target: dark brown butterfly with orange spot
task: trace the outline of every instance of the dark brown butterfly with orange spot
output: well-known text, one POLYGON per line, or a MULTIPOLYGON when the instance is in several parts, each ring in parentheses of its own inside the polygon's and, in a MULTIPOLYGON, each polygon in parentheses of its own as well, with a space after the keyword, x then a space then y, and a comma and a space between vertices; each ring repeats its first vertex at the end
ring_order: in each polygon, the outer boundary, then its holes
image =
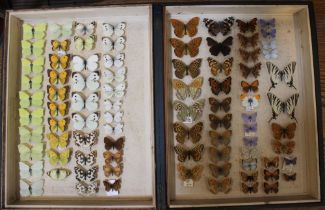
POLYGON ((290 141, 282 142, 279 140, 277 140, 273 139, 271 145, 272 143, 272 148, 275 153, 278 154, 292 154, 293 151, 295 147, 295 142, 291 140, 290 141))
POLYGON ((105 149, 108 150, 112 149, 121 150, 124 146, 124 141, 125 143, 124 137, 121 137, 119 138, 115 141, 113 138, 109 137, 105 137, 104 140, 105 145, 105 149))
POLYGON ((177 37, 181 38, 185 35, 187 35, 191 37, 195 36, 197 33, 197 27, 199 23, 200 19, 199 17, 192 17, 185 25, 185 23, 179 20, 175 19, 171 19, 171 23, 174 28, 174 33, 177 37))
POLYGON ((271 171, 264 169, 264 180, 269 181, 275 181, 279 179, 280 171, 281 170, 277 169, 273 171, 271 171))
POLYGON ((242 76, 245 78, 246 78, 251 74, 256 78, 260 75, 261 65, 260 61, 259 63, 258 63, 251 67, 249 67, 242 63, 239 64, 241 72, 242 72, 242 76))
POLYGON ((117 179, 113 182, 115 183, 111 183, 111 180, 104 180, 103 183, 105 187, 105 191, 109 192, 109 191, 113 190, 115 191, 119 191, 121 187, 121 179, 117 179))
POLYGON ((257 18, 252 18, 254 19, 249 20, 251 21, 245 22, 239 19, 236 20, 238 26, 240 30, 240 32, 244 33, 249 32, 254 32, 256 29, 257 22, 257 18))
POLYGON ((225 178, 220 180, 220 181, 215 179, 209 178, 208 180, 208 184, 210 192, 214 194, 217 194, 218 192, 227 193, 231 190, 232 179, 228 177, 225 178))
POLYGON ((229 175, 232 164, 228 162, 224 164, 220 166, 221 165, 209 164, 209 166, 210 170, 213 177, 218 178, 220 176, 225 176, 225 177, 229 175))
POLYGON ((203 129, 203 124, 204 123, 200 122, 189 128, 182 123, 177 122, 175 123, 174 123, 173 127, 176 134, 176 141, 182 144, 185 142, 185 139, 191 139, 192 141, 192 143, 197 143, 201 138, 201 133, 203 129))
POLYGON ((181 40, 175 38, 171 38, 170 40, 171 44, 174 48, 174 52, 176 56, 181 58, 182 57, 189 54, 191 57, 195 57, 199 52, 199 47, 202 41, 202 37, 198 37, 193 39, 187 43, 185 43, 181 40))
POLYGON ((245 36, 242 34, 238 33, 237 35, 240 42, 241 46, 245 48, 250 46, 252 47, 256 47, 258 43, 259 37, 259 35, 260 34, 256 33, 251 36, 245 36))
POLYGON ((220 42, 218 42, 213 39, 209 37, 206 38, 208 46, 210 47, 209 52, 210 50, 211 55, 218 56, 219 53, 222 53, 224 57, 225 56, 229 55, 231 51, 231 46, 233 42, 233 38, 232 36, 228 36, 224 41, 220 42))
POLYGON ((231 30, 231 28, 234 22, 234 18, 233 17, 229 17, 227 18, 226 18, 222 21, 216 21, 212 19, 206 18, 203 19, 203 21, 208 29, 209 34, 213 36, 217 36, 218 33, 220 33, 224 36, 228 34, 231 30))
POLYGON ((252 172, 254 173, 249 174, 245 172, 241 171, 240 173, 241 179, 243 182, 256 182, 258 178, 258 171, 252 172))
POLYGON ((296 173, 293 173, 289 174, 283 173, 283 177, 285 180, 286 181, 295 181, 296 179, 296 173))
POLYGON ((201 65, 202 59, 198 58, 200 59, 196 59, 193 61, 188 65, 187 65, 182 61, 178 59, 173 59, 172 62, 175 69, 175 76, 180 79, 182 79, 186 76, 189 75, 193 78, 196 78, 200 73, 200 69, 199 69, 201 65))
POLYGON ((209 131, 209 135, 211 139, 211 144, 217 147, 221 145, 228 145, 230 142, 230 138, 232 134, 232 131, 230 130, 226 130, 221 133, 222 132, 212 131, 213 130, 209 131))
POLYGON ((209 151, 210 159, 212 162, 217 163, 220 161, 229 161, 230 157, 231 148, 230 146, 226 146, 219 150, 215 147, 209 147, 209 151))
POLYGON ((275 157, 271 159, 270 157, 270 159, 266 157, 263 158, 264 167, 268 169, 269 168, 278 168, 279 164, 279 160, 280 160, 278 156, 275 157))
POLYGON ((247 93, 250 92, 257 92, 258 90, 259 82, 260 81, 256 80, 251 83, 249 83, 245 81, 241 81, 241 85, 243 92, 247 93))
POLYGON ((207 60, 213 76, 216 76, 223 71, 226 76, 229 76, 231 72, 231 68, 233 63, 233 58, 231 57, 227 59, 222 63, 210 57, 208 57, 207 60))
POLYGON ((278 182, 277 182, 270 184, 266 182, 264 182, 264 192, 268 194, 271 193, 278 193, 279 189, 278 190, 279 184, 278 182))
POLYGON ((204 167, 201 165, 196 165, 192 168, 191 169, 187 168, 183 165, 182 164, 178 164, 177 167, 179 174, 180 178, 184 181, 188 179, 193 179, 191 180, 195 181, 199 180, 203 171, 204 167))
POLYGON ((230 110, 231 98, 232 97, 228 97, 221 101, 218 100, 218 99, 211 97, 209 98, 209 102, 211 106, 210 110, 215 113, 219 110, 222 111, 223 109, 226 113, 227 112, 230 110))
POLYGON ((115 153, 110 152, 112 151, 105 151, 103 154, 104 160, 105 158, 105 163, 108 164, 109 164, 114 161, 117 163, 120 163, 121 162, 123 158, 122 159, 123 154, 122 151, 118 151, 115 153))
POLYGON ((231 77, 227 77, 224 81, 220 82, 219 83, 216 79, 212 78, 209 78, 209 82, 211 89, 211 91, 216 95, 220 95, 218 94, 222 91, 226 94, 228 94, 231 90, 231 82, 232 78, 231 77))
POLYGON ((239 51, 242 58, 245 62, 248 62, 250 59, 255 62, 257 61, 259 56, 261 52, 261 49, 259 48, 257 48, 251 51, 247 51, 241 48, 240 47, 239 51))
POLYGON ((197 161, 201 160, 203 151, 204 149, 204 145, 202 144, 200 144, 191 149, 186 149, 182 146, 178 144, 179 145, 174 146, 174 149, 177 155, 178 155, 177 157, 180 162, 185 162, 186 159, 190 160, 191 158, 195 161, 197 161))
POLYGON ((257 193, 258 191, 258 184, 259 184, 258 182, 254 182, 254 183, 249 185, 245 183, 241 183, 242 192, 247 193, 245 194, 250 193, 257 193))
POLYGON ((123 163, 120 163, 115 166, 113 166, 109 164, 105 164, 103 167, 104 174, 107 178, 108 177, 112 175, 119 176, 122 174, 123 170, 123 163))
POLYGON ((272 129, 274 138, 280 140, 281 138, 281 137, 290 139, 294 138, 294 136, 296 128, 296 123, 290 123, 287 127, 283 127, 280 125, 276 123, 272 123, 272 129))
POLYGON ((213 129, 217 129, 218 127, 222 127, 222 126, 227 129, 231 126, 232 114, 227 114, 222 118, 220 118, 213 114, 209 114, 210 123, 210 127, 213 129))

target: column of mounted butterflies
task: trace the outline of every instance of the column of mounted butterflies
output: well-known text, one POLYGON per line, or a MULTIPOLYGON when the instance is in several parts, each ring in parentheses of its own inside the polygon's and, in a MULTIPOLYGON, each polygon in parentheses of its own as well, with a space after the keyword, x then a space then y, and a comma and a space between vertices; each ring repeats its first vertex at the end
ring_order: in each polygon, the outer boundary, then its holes
POLYGON ((263 50, 262 51, 265 59, 276 59, 278 56, 278 54, 276 42, 276 22, 275 18, 273 18, 268 20, 262 19, 259 20, 260 26, 260 31, 262 35, 262 39, 261 41, 263 50))
POLYGON ((200 179, 204 168, 202 164, 197 164, 191 165, 190 159, 198 163, 202 158, 204 148, 204 144, 200 143, 203 127, 203 122, 200 121, 205 103, 205 99, 199 99, 202 93, 203 77, 199 76, 202 61, 201 57, 191 60, 199 54, 199 48, 202 41, 201 37, 192 38, 197 34, 198 30, 197 28, 200 20, 199 17, 192 17, 186 24, 179 20, 175 19, 171 19, 171 23, 174 28, 174 36, 179 38, 171 38, 170 42, 174 49, 175 57, 182 58, 186 55, 190 55, 182 60, 173 58, 172 63, 175 70, 175 77, 178 79, 173 79, 172 83, 177 100, 173 101, 173 107, 177 113, 176 116, 178 121, 173 124, 173 128, 176 135, 175 137, 177 144, 174 148, 179 162, 177 168, 180 178, 183 182, 184 187, 193 187, 195 182, 200 179), (190 60, 188 64, 184 63, 185 59, 190 60), (185 161, 189 165, 184 165, 185 161))
POLYGON ((244 146, 241 149, 241 166, 242 170, 240 171, 241 183, 241 190, 245 193, 258 193, 258 172, 257 167, 258 157, 257 140, 258 142, 257 133, 257 114, 256 109, 259 103, 260 97, 258 93, 259 88, 259 80, 257 79, 260 75, 261 64, 258 60, 260 52, 260 48, 258 46, 259 34, 256 30, 257 22, 257 18, 253 18, 247 22, 237 19, 236 21, 240 32, 237 35, 240 45, 239 52, 244 63, 240 62, 239 66, 241 73, 245 80, 241 80, 242 94, 240 95, 241 105, 245 108, 245 112, 242 115, 244 136, 243 141, 244 146))
POLYGON ((22 54, 21 63, 22 67, 21 82, 21 89, 19 92, 20 105, 19 112, 19 121, 20 125, 19 129, 20 141, 18 148, 20 159, 19 165, 20 183, 20 196, 41 196, 44 192, 43 188, 44 184, 43 174, 44 172, 44 144, 43 140, 44 130, 43 122, 44 114, 44 110, 43 106, 44 100, 44 91, 41 90, 43 86, 43 80, 44 64, 45 60, 44 55, 44 50, 46 43, 45 39, 47 26, 46 22, 33 25, 24 22, 23 27, 23 40, 21 41, 22 49, 22 54))
POLYGON ((279 156, 276 156, 272 158, 263 157, 264 167, 263 173, 264 177, 264 181, 263 188, 264 186, 264 191, 266 194, 273 193, 278 193, 279 189, 279 183, 278 181, 280 176, 279 163, 279 156))
MULTIPOLYGON (((94 147, 98 141, 99 130, 97 130, 99 123, 99 102, 100 96, 98 92, 100 86, 99 61, 99 54, 92 54, 86 58, 80 55, 73 55, 71 63, 72 64, 71 87, 72 91, 71 95, 72 125, 72 136, 76 146, 78 148, 74 155, 76 162, 74 169, 77 182, 76 187, 75 185, 78 194, 84 196, 89 196, 94 195, 98 192, 99 180, 97 180, 98 174, 98 165, 96 165, 97 155, 97 151, 94 147)), ((95 48, 96 42, 96 38, 95 34, 97 25, 96 22, 85 23, 75 22, 74 27, 75 34, 74 39, 74 50, 79 54, 88 54, 95 48)))
MULTIPOLYGON (((212 76, 208 79, 211 89, 213 97, 209 97, 210 110, 213 113, 209 114, 210 126, 209 135, 212 146, 209 147, 209 161, 210 159, 209 167, 212 177, 208 179, 208 187, 211 193, 216 194, 220 192, 227 193, 231 190, 232 180, 229 176, 232 165, 230 162, 231 149, 230 144, 232 134, 232 130, 230 130, 232 118, 232 114, 230 112, 232 99, 228 95, 231 91, 232 78, 230 75, 232 70, 233 58, 232 56, 222 61, 218 61, 217 58, 209 57, 207 59, 212 76), (220 113, 225 113, 221 118, 220 113)), ((234 17, 229 17, 221 21, 216 21, 212 19, 204 18, 203 22, 208 30, 209 35, 213 36, 216 38, 208 37, 206 38, 211 56, 216 56, 221 55, 224 57, 230 55, 233 41, 233 37, 229 36, 221 42, 216 41, 219 32, 223 37, 230 34, 234 21, 234 17)))
POLYGON ((109 23, 102 23, 103 36, 101 40, 102 44, 104 68, 103 73, 103 86, 102 91, 104 98, 104 128, 106 137, 104 137, 105 149, 103 156, 105 160, 105 165, 103 165, 104 176, 108 178, 108 179, 103 180, 105 190, 108 196, 116 195, 120 192, 122 180, 121 176, 123 172, 123 150, 125 141, 125 137, 123 135, 123 116, 124 112, 122 110, 123 101, 122 100, 125 94, 127 85, 126 78, 126 68, 124 65, 125 55, 123 51, 125 48, 126 38, 125 34, 126 22, 121 22, 116 25, 113 25, 109 23))

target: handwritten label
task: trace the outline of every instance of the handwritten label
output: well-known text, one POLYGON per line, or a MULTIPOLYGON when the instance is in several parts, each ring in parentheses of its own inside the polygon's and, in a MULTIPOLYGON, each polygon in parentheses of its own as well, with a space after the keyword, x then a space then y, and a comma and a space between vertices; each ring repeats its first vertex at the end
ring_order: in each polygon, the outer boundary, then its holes
POLYGON ((109 190, 111 191, 106 191, 106 195, 109 196, 115 196, 119 194, 119 192, 114 190, 109 190))
POLYGON ((250 112, 254 111, 254 107, 248 106, 246 108, 247 113, 248 112, 250 112))
POLYGON ((244 136, 247 137, 253 137, 257 134, 254 132, 245 132, 244 136))
POLYGON ((188 123, 189 124, 193 123, 193 120, 191 116, 187 116, 184 122, 184 123, 188 123))
POLYGON ((183 182, 184 187, 193 187, 194 183, 193 185, 193 180, 192 179, 188 179, 183 182))

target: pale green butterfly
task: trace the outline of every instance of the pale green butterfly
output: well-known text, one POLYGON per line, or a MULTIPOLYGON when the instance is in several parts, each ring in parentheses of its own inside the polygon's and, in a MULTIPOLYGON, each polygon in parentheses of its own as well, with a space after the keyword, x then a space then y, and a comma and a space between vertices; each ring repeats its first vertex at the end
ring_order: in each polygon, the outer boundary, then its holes
POLYGON ((28 127, 22 126, 23 127, 19 127, 20 142, 23 143, 27 143, 31 142, 38 143, 42 141, 43 139, 43 126, 40 126, 33 129, 29 129, 28 127))
POLYGON ((72 23, 67 23, 69 24, 61 24, 63 25, 55 24, 49 24, 49 32, 52 38, 56 39, 62 36, 63 37, 67 37, 71 36, 72 30, 72 23))
POLYGON ((38 161, 43 159, 43 155, 44 145, 43 143, 37 143, 32 145, 30 144, 24 143, 20 143, 18 146, 18 150, 20 154, 20 161, 38 161))
POLYGON ((23 108, 29 108, 31 106, 37 106, 39 107, 43 105, 44 93, 44 91, 38 90, 31 94, 26 91, 19 91, 20 107, 23 108))
POLYGON ((59 181, 63 180, 68 177, 71 173, 71 171, 67 169, 63 168, 54 168, 47 172, 47 174, 52 180, 59 181))
POLYGON ((24 23, 23 26, 23 39, 25 40, 29 40, 34 38, 37 39, 43 39, 45 37, 45 33, 46 31, 47 25, 46 23, 42 23, 36 24, 34 26, 30 24, 24 23))
POLYGON ((26 109, 22 108, 20 108, 19 111, 19 115, 20 119, 19 119, 21 127, 22 126, 26 126, 30 124, 35 125, 33 126, 38 126, 42 125, 43 122, 44 110, 43 108, 39 108, 34 110, 35 111, 30 111, 26 109))
POLYGON ((41 73, 44 69, 45 58, 42 56, 43 57, 39 57, 34 60, 31 60, 24 58, 21 59, 22 67, 22 72, 25 74, 29 74, 33 72, 36 73, 41 73))
POLYGON ((23 162, 19 162, 19 166, 20 178, 23 179, 27 179, 32 177, 37 178, 35 177, 41 178, 43 175, 43 161, 37 161, 33 163, 30 163, 25 161, 23 162))
POLYGON ((43 193, 44 179, 40 179, 32 182, 24 179, 21 179, 20 182, 20 194, 22 197, 33 196, 41 196, 43 193))
POLYGON ((34 42, 32 42, 27 40, 23 40, 21 41, 22 49, 22 53, 23 57, 27 57, 32 55, 37 56, 43 55, 44 52, 45 40, 41 39, 42 40, 38 40, 34 42))
POLYGON ((43 74, 36 74, 38 75, 30 76, 26 75, 22 75, 21 85, 21 89, 24 90, 34 89, 35 90, 40 89, 42 86, 43 78, 43 74))
POLYGON ((193 103, 192 105, 188 106, 182 102, 180 101, 175 101, 173 104, 174 108, 177 112, 177 119, 184 122, 193 122, 200 118, 202 115, 203 110, 205 102, 205 99, 200 99, 193 103))
POLYGON ((96 36, 94 35, 92 35, 86 38, 84 38, 76 36, 74 38, 75 47, 78 51, 85 50, 89 50, 93 49, 96 38, 96 36))

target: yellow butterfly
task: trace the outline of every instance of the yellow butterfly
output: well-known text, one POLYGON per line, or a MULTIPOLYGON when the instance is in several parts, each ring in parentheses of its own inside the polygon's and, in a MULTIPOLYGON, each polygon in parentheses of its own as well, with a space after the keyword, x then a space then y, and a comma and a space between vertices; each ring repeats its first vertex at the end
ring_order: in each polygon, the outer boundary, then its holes
POLYGON ((69 86, 58 88, 60 89, 56 89, 56 87, 54 86, 47 86, 48 99, 51 101, 55 101, 59 99, 62 101, 64 101, 67 97, 69 90, 69 86))
POLYGON ((49 114, 50 112, 51 117, 55 117, 58 116, 59 113, 61 116, 65 116, 66 114, 66 112, 68 108, 69 103, 67 102, 59 104, 57 104, 53 102, 48 102, 49 114))
POLYGON ((71 153, 70 149, 66 149, 62 152, 60 153, 52 149, 51 149, 47 151, 47 156, 48 154, 49 161, 52 166, 56 166, 59 163, 63 166, 67 164, 69 160, 70 154, 71 153))
POLYGON ((61 56, 59 56, 56 54, 49 54, 49 56, 50 64, 51 68, 56 70, 57 69, 61 66, 62 69, 67 69, 68 65, 69 67, 70 56, 69 54, 61 56))
POLYGON ((66 148, 66 147, 68 144, 69 137, 69 133, 67 132, 66 132, 61 135, 60 136, 53 133, 49 133, 47 136, 47 137, 49 141, 50 146, 52 149, 56 149, 58 147, 62 148, 66 148))
POLYGON ((60 73, 55 70, 48 70, 48 75, 50 84, 53 85, 58 84, 60 82, 63 86, 68 80, 68 78, 70 74, 70 71, 68 70, 64 70, 60 72, 60 73))
POLYGON ((68 126, 68 118, 63 119, 59 120, 57 120, 53 118, 48 118, 48 123, 50 127, 51 132, 55 133, 59 131, 63 132, 66 131, 66 130, 68 126))
POLYGON ((70 42, 70 41, 66 39, 66 40, 61 41, 55 40, 51 40, 52 50, 53 51, 60 50, 64 51, 68 51, 69 50, 70 42))

